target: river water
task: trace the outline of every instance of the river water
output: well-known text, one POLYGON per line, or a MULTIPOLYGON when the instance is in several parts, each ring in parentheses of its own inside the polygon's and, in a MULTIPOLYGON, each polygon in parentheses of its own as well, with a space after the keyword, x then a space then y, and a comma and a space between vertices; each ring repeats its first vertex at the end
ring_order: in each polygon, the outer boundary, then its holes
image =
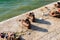
POLYGON ((28 11, 38 8, 45 5, 55 1, 59 1, 57 0, 0 0, 0 21, 7 20, 7 19, 21 14, 28 11))

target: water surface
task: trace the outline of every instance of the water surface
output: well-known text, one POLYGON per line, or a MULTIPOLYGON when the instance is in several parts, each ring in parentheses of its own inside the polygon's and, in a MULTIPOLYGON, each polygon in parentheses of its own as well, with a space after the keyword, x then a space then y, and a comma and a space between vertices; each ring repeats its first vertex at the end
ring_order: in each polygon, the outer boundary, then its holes
POLYGON ((19 15, 23 13, 37 8, 50 3, 52 2, 59 1, 57 0, 0 0, 0 21, 7 20, 9 18, 19 15))

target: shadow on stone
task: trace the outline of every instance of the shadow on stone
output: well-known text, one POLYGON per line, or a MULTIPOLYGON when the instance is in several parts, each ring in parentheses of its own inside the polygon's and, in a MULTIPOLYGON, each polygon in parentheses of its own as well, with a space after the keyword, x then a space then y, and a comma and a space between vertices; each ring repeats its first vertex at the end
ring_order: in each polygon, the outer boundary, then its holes
POLYGON ((18 36, 20 37, 16 39, 19 40, 25 40, 25 39, 21 37, 23 36, 18 36))
POLYGON ((34 23, 39 23, 44 24, 51 25, 51 23, 43 19, 39 20, 41 19, 36 19, 36 22, 34 23))
POLYGON ((37 27, 39 26, 31 25, 31 30, 39 31, 44 32, 48 32, 48 30, 43 28, 37 27))

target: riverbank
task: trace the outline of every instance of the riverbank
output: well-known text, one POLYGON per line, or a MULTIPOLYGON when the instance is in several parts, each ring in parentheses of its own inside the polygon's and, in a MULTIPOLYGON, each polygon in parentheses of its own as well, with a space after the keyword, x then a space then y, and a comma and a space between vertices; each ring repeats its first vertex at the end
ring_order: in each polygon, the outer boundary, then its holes
POLYGON ((48 7, 50 10, 54 10, 54 5, 53 4, 55 4, 56 2, 47 5, 40 8, 38 8, 34 10, 31 10, 31 11, 22 14, 22 15, 18 15, 19 16, 14 17, 4 21, 0 22, 0 32, 9 32, 10 31, 10 32, 20 32, 21 34, 20 35, 22 35, 22 36, 25 40, 57 40, 57 39, 60 40, 60 19, 59 18, 52 17, 48 15, 48 16, 43 16, 42 13, 44 14, 48 12, 48 10, 45 7, 48 7), (19 22, 20 19, 25 19, 26 16, 25 16, 27 13, 34 12, 36 18, 36 22, 33 23, 31 23, 32 25, 30 30, 27 30, 25 29, 21 26, 21 23, 19 22), (43 11, 40 10, 43 9, 43 11), (21 31, 23 31, 22 34, 21 31), (24 30, 22 30, 23 28, 24 30), (43 12, 44 12, 44 13, 43 12))
POLYGON ((8 19, 16 16, 21 15, 21 14, 29 11, 43 6, 53 2, 57 1, 59 0, 23 0, 25 1, 21 0, 0 0, 0 22, 8 19))

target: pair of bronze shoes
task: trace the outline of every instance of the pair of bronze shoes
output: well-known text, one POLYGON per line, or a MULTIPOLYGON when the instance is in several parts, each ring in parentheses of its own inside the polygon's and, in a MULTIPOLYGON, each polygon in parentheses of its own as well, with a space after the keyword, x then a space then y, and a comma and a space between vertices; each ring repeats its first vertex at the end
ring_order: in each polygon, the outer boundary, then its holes
POLYGON ((21 20, 18 21, 21 21, 22 25, 26 27, 27 29, 31 29, 31 22, 35 22, 35 16, 33 12, 32 12, 28 14, 26 14, 26 19, 24 20, 25 19, 21 20))
POLYGON ((58 3, 53 5, 57 8, 57 11, 52 11, 54 12, 49 13, 49 15, 55 17, 60 18, 60 2, 56 2, 58 3))
POLYGON ((55 11, 51 13, 50 12, 50 16, 51 16, 55 17, 60 18, 60 12, 56 11, 55 11))
POLYGON ((33 12, 30 13, 25 15, 27 16, 27 17, 30 21, 31 22, 35 22, 35 16, 33 12))

